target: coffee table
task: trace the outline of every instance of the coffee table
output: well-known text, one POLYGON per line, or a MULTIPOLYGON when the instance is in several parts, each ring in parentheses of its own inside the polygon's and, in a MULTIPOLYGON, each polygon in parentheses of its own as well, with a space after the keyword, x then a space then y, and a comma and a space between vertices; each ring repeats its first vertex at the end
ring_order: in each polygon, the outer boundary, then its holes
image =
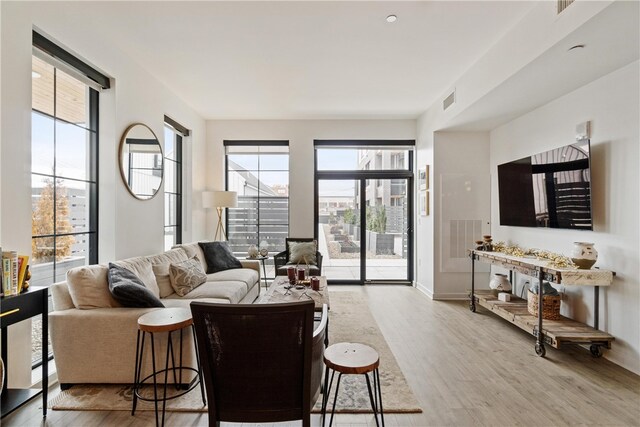
POLYGON ((325 276, 317 276, 320 280, 320 287, 319 291, 314 291, 308 286, 303 289, 297 289, 294 287, 288 290, 284 287, 290 285, 287 276, 277 276, 269 287, 266 293, 255 302, 260 304, 279 303, 301 301, 309 299, 314 301, 315 305, 315 312, 321 312, 324 303, 330 309, 329 291, 327 285, 327 280, 325 276))
MULTIPOLYGON (((280 303, 300 301, 311 299, 315 304, 314 312, 322 313, 324 303, 330 310, 329 289, 328 291, 327 280, 325 276, 317 276, 320 280, 320 286, 319 291, 314 291, 308 286, 303 289, 297 289, 293 287, 289 289, 284 288, 290 284, 287 276, 276 276, 266 293, 255 302, 259 304, 280 303)), ((327 333, 325 336, 325 346, 329 346, 329 333, 328 335, 329 323, 327 318, 327 333)))

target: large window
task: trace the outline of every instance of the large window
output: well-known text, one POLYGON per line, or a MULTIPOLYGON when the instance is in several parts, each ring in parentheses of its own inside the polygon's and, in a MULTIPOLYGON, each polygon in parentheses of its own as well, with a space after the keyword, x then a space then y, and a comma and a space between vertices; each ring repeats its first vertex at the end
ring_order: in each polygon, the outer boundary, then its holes
POLYGON ((165 211, 164 216, 164 242, 165 250, 170 249, 174 245, 182 243, 182 155, 183 137, 189 136, 189 131, 185 128, 165 116, 164 143, 165 147, 164 168, 165 211))
POLYGON ((32 62, 32 254, 31 262, 32 276, 31 284, 46 286, 65 279, 66 271, 73 267, 97 262, 97 188, 98 92, 64 71, 34 55, 32 62))
MULTIPOLYGON (((88 65, 34 32, 33 36, 34 52, 32 59, 31 171, 32 195, 32 243, 30 265, 32 275, 31 284, 37 286, 47 286, 65 279, 67 270, 73 267, 97 262, 98 150, 98 89, 109 89, 109 79, 88 65)), ((32 344, 32 361, 36 367, 42 360, 40 339, 33 339, 32 344)), ((40 338, 42 323, 39 315, 32 323, 33 336, 40 338)))
MULTIPOLYGON (((238 257, 245 257, 250 245, 266 245, 271 256, 285 248, 285 239, 288 235, 289 227, 289 164, 288 141, 225 141, 227 178, 226 189, 230 191, 236 191, 238 195, 238 208, 228 209, 227 224, 227 232, 230 246, 238 257)), ((272 257, 267 262, 267 276, 271 278, 274 274, 272 257)))

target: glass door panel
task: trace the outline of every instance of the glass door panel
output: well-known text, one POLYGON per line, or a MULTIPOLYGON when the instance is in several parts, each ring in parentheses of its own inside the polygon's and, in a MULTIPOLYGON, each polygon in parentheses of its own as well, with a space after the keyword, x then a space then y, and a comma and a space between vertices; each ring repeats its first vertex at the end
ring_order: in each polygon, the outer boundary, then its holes
POLYGON ((329 280, 361 280, 360 206, 360 180, 318 180, 318 243, 319 251, 323 255, 322 272, 329 280))
POLYGON ((409 242, 407 232, 409 228, 408 215, 408 179, 368 179, 366 187, 366 236, 365 241, 366 255, 365 272, 367 281, 392 280, 408 280, 408 264, 409 242))

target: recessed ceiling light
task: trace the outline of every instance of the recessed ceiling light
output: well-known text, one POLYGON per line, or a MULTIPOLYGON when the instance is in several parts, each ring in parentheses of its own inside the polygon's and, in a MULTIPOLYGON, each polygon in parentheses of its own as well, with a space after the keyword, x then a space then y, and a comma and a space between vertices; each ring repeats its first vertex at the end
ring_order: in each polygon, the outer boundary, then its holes
POLYGON ((32 71, 32 78, 40 78, 41 76, 38 72, 34 71, 32 71))
POLYGON ((386 21, 390 23, 392 23, 396 21, 397 20, 397 16, 392 14, 386 17, 386 21))

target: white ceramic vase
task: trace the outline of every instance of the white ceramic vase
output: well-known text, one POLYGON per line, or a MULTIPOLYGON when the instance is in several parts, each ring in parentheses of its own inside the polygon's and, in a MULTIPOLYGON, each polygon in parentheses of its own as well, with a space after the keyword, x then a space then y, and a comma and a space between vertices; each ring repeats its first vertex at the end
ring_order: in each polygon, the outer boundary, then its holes
POLYGON ((508 279, 506 274, 495 273, 493 277, 489 284, 490 289, 499 291, 500 292, 511 292, 512 286, 508 279))
POLYGON ((574 242, 574 246, 572 251, 571 256, 572 261, 576 264, 579 269, 589 269, 596 263, 597 259, 598 253, 594 247, 594 243, 584 242, 574 242))
POLYGON ((258 249, 256 246, 257 245, 251 244, 253 245, 250 245, 247 251, 247 254, 249 258, 257 258, 258 254, 259 254, 258 249))

